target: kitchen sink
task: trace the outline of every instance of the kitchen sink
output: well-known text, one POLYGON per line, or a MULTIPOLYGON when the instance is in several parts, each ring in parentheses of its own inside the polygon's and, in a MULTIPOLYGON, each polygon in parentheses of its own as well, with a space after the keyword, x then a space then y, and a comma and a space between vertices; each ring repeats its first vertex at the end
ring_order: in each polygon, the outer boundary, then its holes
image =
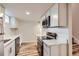
POLYGON ((7 39, 3 41, 5 42, 4 43, 8 42, 8 41, 12 39, 7 39))

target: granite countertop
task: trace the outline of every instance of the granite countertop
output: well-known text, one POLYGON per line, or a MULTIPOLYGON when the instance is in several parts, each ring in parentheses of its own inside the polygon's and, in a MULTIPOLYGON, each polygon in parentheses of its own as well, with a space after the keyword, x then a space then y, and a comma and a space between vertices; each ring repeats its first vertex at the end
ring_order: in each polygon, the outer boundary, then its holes
POLYGON ((46 44, 48 46, 56 45, 67 44, 67 39, 56 39, 58 40, 54 39, 52 40, 43 40, 44 44, 46 44))
POLYGON ((13 36, 4 36, 4 40, 6 40, 10 39, 8 42, 4 43, 4 46, 6 46, 13 41, 18 37, 21 35, 15 35, 13 36))

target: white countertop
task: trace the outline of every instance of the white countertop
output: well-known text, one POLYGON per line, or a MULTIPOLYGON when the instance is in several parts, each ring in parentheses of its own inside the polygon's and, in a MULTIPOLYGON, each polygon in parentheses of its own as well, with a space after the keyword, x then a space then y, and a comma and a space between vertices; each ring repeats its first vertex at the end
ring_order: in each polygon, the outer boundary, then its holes
MULTIPOLYGON (((55 45, 66 44, 67 44, 68 37, 67 39, 67 37, 63 35, 61 38, 57 37, 57 39, 47 40, 43 40, 44 43, 49 46, 55 45)), ((37 37, 41 39, 39 40, 42 40, 42 36, 38 36, 37 37)))
POLYGON ((56 45, 67 44, 67 39, 59 39, 55 40, 43 40, 44 44, 46 44, 48 46, 56 45))
POLYGON ((16 35, 12 36, 4 36, 4 40, 11 39, 11 40, 5 43, 4 42, 4 46, 6 46, 14 40, 16 40, 14 39, 20 36, 21 35, 16 35))

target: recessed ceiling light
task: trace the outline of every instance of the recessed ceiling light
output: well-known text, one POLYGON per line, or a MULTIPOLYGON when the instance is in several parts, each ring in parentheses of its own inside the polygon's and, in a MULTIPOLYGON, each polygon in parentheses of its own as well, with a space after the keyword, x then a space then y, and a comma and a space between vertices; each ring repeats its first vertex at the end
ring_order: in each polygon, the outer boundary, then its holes
POLYGON ((30 15, 30 12, 26 12, 26 15, 30 15))

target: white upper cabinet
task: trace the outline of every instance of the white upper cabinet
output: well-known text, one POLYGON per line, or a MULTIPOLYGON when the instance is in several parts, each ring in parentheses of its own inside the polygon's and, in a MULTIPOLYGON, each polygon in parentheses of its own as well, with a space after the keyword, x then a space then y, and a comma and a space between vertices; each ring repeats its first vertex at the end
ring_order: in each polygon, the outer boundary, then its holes
POLYGON ((10 28, 15 29, 17 29, 17 22, 15 17, 10 17, 10 28))
POLYGON ((50 21, 50 27, 58 26, 58 4, 55 4, 51 7, 50 12, 51 15, 49 16, 51 16, 50 21))
POLYGON ((51 15, 51 10, 50 9, 46 12, 45 17, 47 17, 51 15))
POLYGON ((8 24, 10 23, 10 17, 7 15, 5 15, 5 18, 4 22, 8 24))
POLYGON ((4 16, 3 18, 4 14, 4 9, 1 5, 0 7, 0 24, 4 23, 3 22, 3 20, 4 16))
MULTIPOLYGON (((3 6, 0 5, 0 35, 3 35, 4 33, 3 26, 4 14, 5 8, 4 10, 3 6)), ((3 36, 0 37, 1 39, 2 37, 3 36)))
POLYGON ((67 27, 68 23, 68 16, 67 18, 68 14, 67 16, 68 12, 68 9, 67 4, 61 3, 59 5, 59 26, 62 26, 67 27))
POLYGON ((3 17, 4 13, 4 9, 1 5, 0 7, 0 17, 3 17))
POLYGON ((68 14, 67 16, 68 12, 68 8, 66 3, 62 4, 64 3, 60 3, 58 4, 59 3, 53 4, 51 8, 49 8, 49 9, 44 15, 46 19, 49 15, 50 17, 50 24, 48 28, 53 27, 59 27, 57 26, 62 27, 67 27, 68 25, 68 16, 67 18, 68 14))

